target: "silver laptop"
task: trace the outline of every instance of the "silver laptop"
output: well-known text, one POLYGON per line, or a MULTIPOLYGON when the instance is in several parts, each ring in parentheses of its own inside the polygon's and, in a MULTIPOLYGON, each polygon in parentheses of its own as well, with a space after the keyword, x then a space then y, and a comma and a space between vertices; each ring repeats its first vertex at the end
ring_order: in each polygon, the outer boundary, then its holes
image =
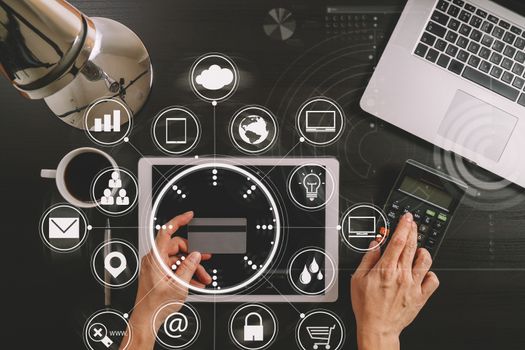
POLYGON ((361 100, 361 107, 368 112, 446 150, 451 151, 508 180, 525 188, 525 163, 522 159, 525 151, 525 33, 525 5, 520 0, 408 0, 397 26, 361 100))

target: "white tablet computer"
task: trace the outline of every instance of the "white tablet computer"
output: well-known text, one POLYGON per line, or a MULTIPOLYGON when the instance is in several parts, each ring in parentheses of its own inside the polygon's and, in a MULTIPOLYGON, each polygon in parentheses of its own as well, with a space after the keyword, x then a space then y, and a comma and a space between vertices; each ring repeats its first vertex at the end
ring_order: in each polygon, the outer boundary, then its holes
MULTIPOLYGON (((190 210, 196 213, 191 223, 177 231, 176 235, 186 240, 190 251, 212 254, 211 259, 201 262, 214 281, 204 289, 188 285, 190 292, 189 301, 206 302, 331 302, 337 301, 338 289, 339 237, 337 228, 339 217, 339 162, 333 158, 141 158, 139 166, 139 253, 141 257, 151 251, 160 260, 160 255, 154 243, 157 232, 173 217, 190 210)), ((175 273, 177 264, 170 266, 164 263, 158 266, 181 283, 175 273)))

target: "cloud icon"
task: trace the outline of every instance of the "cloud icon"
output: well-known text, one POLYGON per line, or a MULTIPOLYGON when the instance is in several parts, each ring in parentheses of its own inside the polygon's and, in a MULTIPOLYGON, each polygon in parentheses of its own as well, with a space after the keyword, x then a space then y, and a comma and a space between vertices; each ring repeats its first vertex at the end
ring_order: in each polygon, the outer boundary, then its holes
POLYGON ((208 90, 219 90, 233 82, 234 76, 233 72, 227 68, 222 68, 218 65, 214 64, 200 73, 195 79, 196 83, 202 86, 208 90))

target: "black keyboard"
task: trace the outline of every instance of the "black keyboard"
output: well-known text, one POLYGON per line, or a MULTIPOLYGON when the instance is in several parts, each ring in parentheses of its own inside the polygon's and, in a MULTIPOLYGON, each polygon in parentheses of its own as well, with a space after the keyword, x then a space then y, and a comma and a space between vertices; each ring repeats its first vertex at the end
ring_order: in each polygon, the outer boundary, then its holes
POLYGON ((414 54, 421 57, 427 61, 488 89, 520 105, 525 107, 525 28, 512 24, 501 18, 463 0, 438 0, 422 35, 415 49, 414 54))

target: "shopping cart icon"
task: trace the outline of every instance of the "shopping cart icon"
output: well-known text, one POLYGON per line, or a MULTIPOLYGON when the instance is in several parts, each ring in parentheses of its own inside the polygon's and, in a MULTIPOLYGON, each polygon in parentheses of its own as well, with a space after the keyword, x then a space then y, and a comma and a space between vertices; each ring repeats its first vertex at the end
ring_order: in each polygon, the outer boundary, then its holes
POLYGON ((315 341, 313 345, 313 349, 316 350, 321 346, 324 346, 325 349, 330 349, 330 342, 333 330, 334 330, 336 326, 335 323, 332 327, 324 326, 312 326, 306 327, 308 333, 311 339, 315 341))

